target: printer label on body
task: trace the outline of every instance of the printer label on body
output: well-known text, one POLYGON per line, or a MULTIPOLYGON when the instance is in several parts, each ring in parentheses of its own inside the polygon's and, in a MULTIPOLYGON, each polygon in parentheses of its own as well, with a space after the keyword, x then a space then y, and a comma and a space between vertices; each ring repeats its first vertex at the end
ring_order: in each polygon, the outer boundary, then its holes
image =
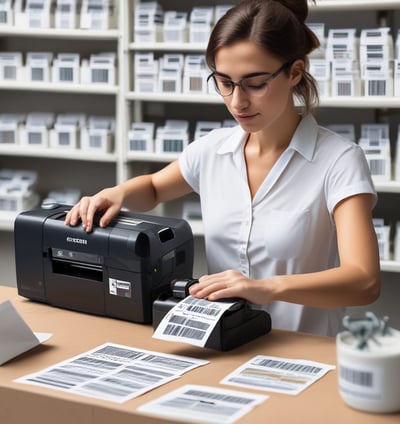
POLYGON ((117 296, 125 297, 130 298, 132 297, 132 286, 130 282, 126 281, 119 280, 114 278, 109 278, 109 294, 117 296))

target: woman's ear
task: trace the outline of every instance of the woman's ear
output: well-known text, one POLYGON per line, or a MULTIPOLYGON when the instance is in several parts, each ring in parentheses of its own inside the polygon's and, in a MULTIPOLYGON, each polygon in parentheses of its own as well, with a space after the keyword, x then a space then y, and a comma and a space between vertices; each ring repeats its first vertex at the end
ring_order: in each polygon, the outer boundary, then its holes
POLYGON ((305 63, 303 60, 299 59, 295 61, 294 62, 290 69, 290 76, 291 86, 293 87, 298 85, 302 79, 305 71, 305 63))

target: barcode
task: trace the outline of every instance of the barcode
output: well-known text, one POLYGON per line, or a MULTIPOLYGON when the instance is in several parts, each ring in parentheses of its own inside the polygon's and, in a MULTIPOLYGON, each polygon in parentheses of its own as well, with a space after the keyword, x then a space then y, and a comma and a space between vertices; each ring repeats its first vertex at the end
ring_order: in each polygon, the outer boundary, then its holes
POLYGON ((337 95, 340 96, 350 96, 352 93, 352 86, 351 82, 338 82, 337 85, 337 95))
POLYGON ((73 69, 71 68, 60 68, 59 71, 59 80, 62 81, 73 81, 73 69))
POLYGON ((4 130, 6 131, 0 131, 0 142, 1 144, 5 143, 7 144, 11 144, 16 142, 15 137, 15 133, 14 131, 10 131, 4 130))
POLYGON ((17 211, 17 201, 13 199, 1 198, 0 196, 0 210, 5 211, 17 211))
POLYGON ((370 372, 361 371, 342 366, 341 365, 339 370, 340 378, 344 380, 353 384, 365 387, 373 387, 373 374, 370 372))
POLYGON ((204 336, 205 332, 204 331, 191 328, 183 327, 179 325, 172 325, 168 324, 165 329, 163 333, 163 334, 168 335, 173 335, 173 336, 189 338, 189 339, 202 340, 204 336))
POLYGON ((193 363, 183 359, 180 359, 168 358, 152 355, 147 355, 147 356, 141 359, 141 361, 146 362, 150 362, 152 366, 153 365, 164 367, 170 369, 172 368, 176 370, 183 370, 185 369, 193 363))
POLYGON ((137 151, 145 151, 146 149, 146 140, 142 139, 133 139, 135 140, 130 140, 130 150, 137 151))
POLYGON ((258 359, 253 362, 254 366, 255 365, 271 368, 280 369, 288 371, 292 371, 305 373, 310 374, 317 374, 321 372, 322 368, 310 365, 306 365, 295 363, 288 362, 284 361, 280 361, 269 359, 258 359))
POLYGON ((200 92, 202 91, 203 83, 203 79, 200 77, 190 77, 189 80, 189 90, 192 91, 200 92))
POLYGON ((43 81, 44 79, 44 72, 43 68, 32 68, 31 71, 31 80, 34 81, 43 81))
POLYGON ((66 132, 60 132, 59 135, 59 145, 64 146, 68 146, 70 143, 70 134, 66 132))
POLYGON ((42 134, 40 133, 29 132, 28 135, 28 144, 41 144, 42 142, 42 134))
POLYGON ((7 23, 7 11, 0 11, 0 23, 7 23))
POLYGON ((176 92, 177 90, 177 88, 176 81, 172 80, 163 80, 162 83, 162 91, 165 92, 176 92))
POLYGON ((118 359, 127 359, 131 360, 136 359, 143 355, 143 353, 141 352, 132 351, 132 350, 124 348, 109 346, 105 346, 105 347, 98 350, 94 352, 94 354, 98 354, 105 355, 113 357, 115 357, 118 359))
POLYGON ((189 409, 194 413, 197 411, 201 413, 208 412, 206 413, 210 414, 218 415, 222 417, 229 417, 234 416, 238 409, 230 406, 219 405, 213 405, 215 404, 204 402, 194 402, 192 398, 176 397, 175 398, 162 402, 162 405, 166 407, 182 409, 180 408, 189 409))
POLYGON ((184 304, 188 306, 184 308, 189 311, 198 313, 213 316, 217 316, 221 310, 217 307, 208 305, 208 301, 204 301, 201 299, 191 298, 193 297, 189 297, 185 299, 184 304))
POLYGON ((17 67, 15 66, 6 66, 8 65, 4 66, 3 79, 16 80, 17 78, 17 67))
POLYGON ((107 83, 109 80, 109 71, 105 69, 92 69, 91 78, 93 79, 91 79, 93 83, 107 83))
POLYGON ((177 140, 171 139, 165 139, 167 140, 163 140, 163 151, 166 152, 182 152, 183 148, 183 141, 178 139, 177 140))
POLYGON ((99 135, 90 135, 89 140, 89 145, 90 147, 99 148, 102 146, 102 137, 99 135))
POLYGON ((385 175, 386 160, 384 159, 371 159, 368 161, 370 170, 372 175, 385 175))
POLYGON ((367 91, 368 95, 373 96, 382 96, 386 95, 386 80, 369 80, 368 82, 367 91))
POLYGON ((216 400, 221 400, 227 402, 243 404, 249 404, 253 402, 250 398, 246 398, 237 396, 218 394, 219 393, 205 392, 191 389, 183 393, 186 395, 199 397, 216 400))

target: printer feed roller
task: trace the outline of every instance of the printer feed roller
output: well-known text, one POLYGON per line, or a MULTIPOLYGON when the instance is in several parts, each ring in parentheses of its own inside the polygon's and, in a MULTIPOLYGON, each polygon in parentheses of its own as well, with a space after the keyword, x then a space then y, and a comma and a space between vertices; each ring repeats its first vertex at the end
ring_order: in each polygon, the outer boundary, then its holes
POLYGON ((189 224, 183 219, 161 217, 125 212, 121 212, 105 229, 95 225, 92 233, 86 233, 80 225, 73 227, 64 225, 65 213, 71 206, 61 205, 50 209, 40 208, 24 212, 17 216, 14 227, 16 271, 18 293, 27 298, 74 310, 117 318, 140 323, 152 323, 152 303, 162 293, 170 293, 170 281, 176 278, 182 278, 192 275, 193 267, 193 236, 189 224))

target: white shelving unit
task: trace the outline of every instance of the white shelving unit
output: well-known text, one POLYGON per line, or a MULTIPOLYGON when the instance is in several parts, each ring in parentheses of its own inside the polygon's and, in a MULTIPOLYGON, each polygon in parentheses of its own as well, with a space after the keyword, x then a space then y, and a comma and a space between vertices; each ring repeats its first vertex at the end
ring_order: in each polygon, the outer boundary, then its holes
MULTIPOLYGON (((81 44, 89 43, 96 50, 101 51, 103 43, 112 44, 117 55, 118 71, 118 82, 116 86, 48 84, 0 83, 0 92, 6 97, 16 93, 30 99, 44 97, 42 109, 49 103, 48 96, 56 97, 57 101, 62 104, 67 97, 68 104, 63 112, 75 112, 74 108, 84 102, 84 107, 99 107, 104 103, 108 103, 108 109, 113 109, 116 120, 115 149, 113 153, 97 154, 75 151, 44 149, 23 149, 19 146, 10 146, 0 145, 0 167, 4 167, 10 162, 15 168, 22 159, 31 158, 33 168, 37 159, 51 168, 57 159, 57 171, 66 168, 65 175, 73 170, 76 163, 81 162, 91 169, 82 178, 90 185, 87 180, 93 179, 92 192, 98 189, 96 185, 97 175, 102 175, 105 166, 113 168, 113 177, 107 182, 111 185, 120 182, 143 170, 156 168, 176 158, 176 156, 134 153, 128 152, 127 135, 131 121, 140 119, 149 103, 155 105, 159 110, 158 119, 168 119, 172 109, 181 105, 190 104, 193 111, 201 107, 209 113, 208 117, 202 115, 203 120, 213 119, 213 113, 208 111, 223 107, 223 102, 219 97, 211 95, 196 96, 181 94, 168 95, 157 93, 144 94, 135 92, 133 86, 133 56, 135 52, 153 51, 159 54, 166 52, 194 53, 204 51, 206 46, 201 43, 137 43, 133 38, 133 15, 135 6, 140 0, 118 0, 118 28, 105 31, 86 30, 28 29, 0 26, 0 51, 7 40, 20 42, 30 39, 40 42, 40 50, 45 51, 47 45, 54 46, 54 41, 73 46, 79 51, 81 44)), ((327 13, 356 12, 380 13, 379 11, 391 11, 400 10, 400 0, 383 1, 379 0, 317 0, 316 6, 310 2, 310 22, 314 13, 327 13)), ((400 110, 400 97, 322 97, 320 104, 321 108, 344 108, 366 110, 400 110)), ((177 8, 189 11, 194 6, 201 4, 193 0, 181 3, 174 0, 166 0, 161 2, 165 11, 177 8)), ((0 213, 0 231, 12 231, 15 214, 0 213)), ((400 193, 400 182, 376 183, 378 191, 389 193, 400 193)), ((400 272, 400 264, 388 261, 382 263, 382 270, 400 272)), ((204 0, 201 5, 213 4, 213 0, 204 0)), ((4 103, 0 108, 1 113, 7 112, 4 103)), ((202 236, 201 230, 196 230, 194 234, 202 236)))

